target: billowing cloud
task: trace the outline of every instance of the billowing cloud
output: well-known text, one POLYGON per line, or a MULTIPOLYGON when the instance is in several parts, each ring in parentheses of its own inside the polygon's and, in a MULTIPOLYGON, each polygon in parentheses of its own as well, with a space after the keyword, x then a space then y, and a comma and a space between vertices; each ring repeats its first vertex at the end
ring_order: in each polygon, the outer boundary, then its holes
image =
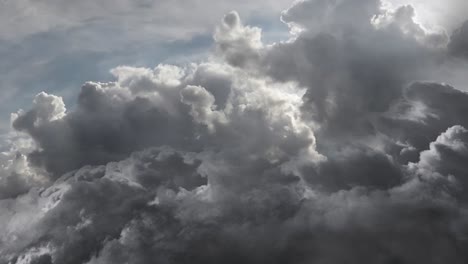
POLYGON ((454 87, 431 78, 434 69, 447 70, 447 64, 458 66, 453 46, 463 38, 462 29, 448 39, 444 32, 429 32, 415 20, 416 9, 408 5, 387 11, 378 0, 303 0, 284 11, 282 19, 291 29, 290 40, 269 45, 262 42, 262 29, 244 24, 236 11, 226 14, 215 30, 213 54, 206 61, 178 66, 161 64, 152 69, 124 66, 112 69, 114 82, 87 82, 82 87, 75 107, 66 107, 61 97, 43 92, 37 95, 30 109, 13 114, 12 125, 17 134, 3 152, 0 193, 0 263, 240 263, 467 263, 468 207, 467 192, 468 130, 467 117, 468 94, 454 87))
POLYGON ((463 0, 448 0, 443 2, 439 1, 413 0, 382 0, 383 5, 388 9, 396 9, 403 5, 410 5, 414 7, 416 11, 416 19, 417 23, 422 25, 425 28, 432 31, 433 30, 437 31, 442 29, 451 32, 456 28, 464 21, 466 20, 466 13, 465 11, 468 7, 468 3, 463 0))

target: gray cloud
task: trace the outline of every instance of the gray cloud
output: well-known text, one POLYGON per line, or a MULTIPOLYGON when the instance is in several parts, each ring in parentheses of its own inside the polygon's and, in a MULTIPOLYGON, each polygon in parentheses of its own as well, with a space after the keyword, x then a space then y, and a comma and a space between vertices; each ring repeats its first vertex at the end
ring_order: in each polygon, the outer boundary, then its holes
POLYGON ((85 165, 95 165, 122 159, 134 151, 143 149, 149 146, 168 145, 194 151, 201 151, 213 148, 217 150, 226 148, 261 156, 268 152, 272 160, 287 158, 304 149, 312 148, 315 141, 312 131, 301 119, 299 111, 300 95, 287 93, 298 89, 293 85, 282 85, 276 89, 262 79, 249 78, 241 71, 225 65, 208 63, 184 69, 174 66, 159 66, 153 70, 139 68, 123 67, 112 70, 119 80, 115 83, 88 83, 83 86, 75 110, 66 113, 62 100, 58 97, 41 93, 36 98, 34 108, 24 113, 19 113, 13 124, 14 129, 26 132, 31 135, 40 147, 29 155, 30 161, 36 165, 47 169, 55 178, 68 171, 73 170, 85 165), (224 108, 218 108, 217 103, 224 104, 224 108), (216 90, 216 97, 209 92, 216 90), (250 144, 245 146, 240 145, 241 142, 250 144), (217 86, 221 83, 226 87, 217 86))
POLYGON ((388 12, 381 9, 379 1, 331 1, 310 0, 297 2, 282 14, 292 31, 291 40, 266 46, 261 40, 261 29, 245 25, 236 12, 227 13, 215 30, 213 55, 207 61, 183 66, 160 65, 153 69, 123 66, 112 69, 116 81, 104 83, 90 82, 83 85, 75 107, 67 109, 61 97, 45 93, 38 94, 29 110, 14 113, 12 125, 24 141, 13 139, 2 160, 0 218, 0 263, 264 263, 465 263, 468 232, 466 182, 468 143, 466 117, 468 94, 450 86, 428 79, 434 69, 454 60, 449 51, 456 37, 452 37, 448 46, 444 46, 444 35, 427 32, 414 19, 415 11, 410 5, 388 12))
POLYGON ((464 58, 468 58, 468 21, 466 21, 461 27, 454 31, 454 32, 451 37, 450 42, 448 47, 451 54, 455 56, 463 57, 464 58))

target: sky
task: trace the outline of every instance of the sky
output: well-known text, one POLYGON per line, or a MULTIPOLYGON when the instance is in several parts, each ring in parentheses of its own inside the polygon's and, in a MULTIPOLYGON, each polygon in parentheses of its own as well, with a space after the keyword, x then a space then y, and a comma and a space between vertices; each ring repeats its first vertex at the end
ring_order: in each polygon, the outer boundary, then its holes
POLYGON ((468 262, 468 85, 468 2, 461 0, 275 0, 258 1, 170 0, 82 0, 2 0, 0 8, 0 192, 0 264, 221 263, 327 263, 428 264, 468 262))
POLYGON ((0 2, 0 54, 2 58, 0 65, 0 88, 3 92, 0 97, 1 112, 0 129, 7 130, 9 126, 9 113, 16 111, 18 107, 25 107, 39 91, 51 91, 62 96, 72 103, 83 83, 90 80, 111 80, 110 69, 120 65, 127 65, 151 67, 161 62, 184 63, 205 57, 212 44, 211 31, 224 14, 234 9, 241 13, 254 25, 262 25, 267 33, 267 41, 274 41, 287 36, 287 27, 282 24, 279 19, 281 11, 289 5, 289 1, 271 1, 259 3, 248 1, 210 1, 188 0, 168 1, 144 0, 132 1, 128 0, 116 1, 52 1, 6 0, 0 2))

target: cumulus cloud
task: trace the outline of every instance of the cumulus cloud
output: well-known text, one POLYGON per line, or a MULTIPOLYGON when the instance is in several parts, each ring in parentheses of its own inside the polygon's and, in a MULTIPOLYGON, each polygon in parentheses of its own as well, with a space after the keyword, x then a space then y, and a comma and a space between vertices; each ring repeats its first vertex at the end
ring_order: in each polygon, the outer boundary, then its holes
POLYGON ((425 28, 431 30, 437 30, 444 29, 451 33, 461 23, 466 20, 466 16, 465 11, 468 7, 468 3, 463 0, 448 0, 443 2, 437 1, 415 0, 381 0, 386 9, 396 9, 400 6, 407 5, 412 5, 415 9, 416 16, 415 18, 418 24, 420 24, 425 28))
POLYGON ((455 32, 447 46, 443 36, 428 32, 414 20, 415 10, 410 6, 403 6, 393 11, 386 10, 378 0, 342 1, 306 0, 296 2, 283 13, 282 20, 292 28, 290 40, 269 45, 262 43, 262 29, 245 25, 235 11, 227 13, 215 29, 213 54, 204 62, 179 66, 159 65, 153 69, 123 66, 110 70, 116 80, 112 82, 87 82, 82 87, 75 106, 67 108, 60 97, 45 93, 38 94, 29 110, 14 113, 12 125, 19 137, 6 146, 0 185, 0 248, 0 263, 252 263, 463 263, 467 262, 468 209, 467 190, 468 125, 466 120, 468 95, 452 86, 430 79, 433 68, 446 67, 443 62, 455 60, 453 50, 464 34, 455 32))
POLYGON ((229 12, 224 18, 220 26, 218 26, 214 35, 214 38, 218 52, 222 56, 231 64, 235 66, 245 66, 246 63, 259 56, 258 51, 263 45, 261 41, 261 29, 256 27, 251 27, 243 25, 237 12, 229 12))

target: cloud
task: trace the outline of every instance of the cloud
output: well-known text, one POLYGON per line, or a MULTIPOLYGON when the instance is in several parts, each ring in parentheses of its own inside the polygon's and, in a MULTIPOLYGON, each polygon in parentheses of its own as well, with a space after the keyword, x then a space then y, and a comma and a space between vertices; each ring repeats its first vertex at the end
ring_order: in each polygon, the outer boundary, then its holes
POLYGON ((410 5, 414 7, 416 16, 415 18, 417 23, 422 25, 425 28, 431 31, 437 31, 443 29, 449 33, 459 26, 459 24, 466 20, 466 15, 464 11, 468 6, 468 2, 461 0, 449 0, 444 2, 436 1, 414 0, 382 0, 384 6, 389 9, 395 9, 403 5, 410 5))
POLYGON ((444 188, 445 185, 454 189, 454 194, 464 200, 466 199, 466 193, 463 191, 466 187, 466 168, 464 165, 466 162, 468 151, 466 143, 467 139, 468 130, 461 126, 453 126, 439 136, 435 141, 430 144, 430 149, 422 152, 421 151, 419 163, 413 163, 409 165, 410 169, 415 170, 415 173, 424 179, 430 181, 435 181, 440 183, 447 182, 437 188, 444 188))
POLYGON ((229 66, 207 63, 184 68, 161 65, 153 70, 140 68, 123 67, 112 70, 119 81, 112 83, 87 83, 82 87, 76 110, 65 113, 60 98, 42 93, 36 97, 34 109, 19 114, 12 126, 17 130, 26 132, 34 138, 40 148, 29 155, 30 161, 39 166, 44 167, 56 177, 85 165, 96 165, 124 158, 134 151, 143 149, 149 146, 171 145, 193 150, 201 151, 210 145, 222 148, 229 146, 242 149, 241 142, 252 142, 250 155, 259 155, 270 150, 276 159, 296 153, 302 149, 313 148, 314 140, 313 133, 301 120, 299 107, 301 103, 300 90, 292 84, 276 85, 260 79, 249 78, 247 74, 229 66), (226 84, 224 92, 219 91, 218 83, 226 84), (217 90, 216 97, 208 91, 217 90), (218 109, 218 102, 225 107, 218 109), (40 103, 48 101, 48 107, 40 103), (296 89, 297 94, 288 94, 296 89), (261 133, 262 139, 256 142, 261 133), (41 98, 52 98, 47 100, 41 98))
POLYGON ((294 29, 298 27, 298 30, 305 30, 314 33, 322 31, 340 31, 346 28, 354 28, 369 27, 368 19, 378 12, 380 2, 376 0, 340 1, 314 0, 316 1, 298 1, 291 7, 283 12, 281 19, 294 29))
POLYGON ((448 48, 450 53, 455 56, 463 57, 464 58, 468 58, 468 21, 467 21, 459 28, 452 34, 448 48))
POLYGON ((229 12, 224 18, 220 26, 218 26, 214 35, 214 38, 219 55, 220 54, 230 63, 235 66, 242 66, 250 60, 259 56, 258 49, 262 48, 263 44, 261 40, 261 29, 256 27, 243 26, 242 23, 237 12, 229 12))
POLYGON ((221 263, 364 263, 465 263, 468 259, 466 251, 468 231, 466 189, 468 142, 466 118, 467 93, 429 78, 433 70, 455 60, 449 51, 454 44, 441 45, 414 20, 415 10, 409 5, 392 12, 382 9, 379 1, 328 1, 298 1, 283 13, 283 20, 292 28, 289 40, 268 45, 261 41, 261 28, 245 25, 236 12, 227 13, 215 30, 213 54, 206 61, 178 66, 161 64, 153 68, 122 66, 112 69, 113 82, 87 82, 82 87, 75 107, 66 107, 61 97, 43 92, 37 95, 30 109, 13 114, 12 126, 21 137, 11 139, 11 146, 5 146, 5 173, 1 173, 0 228, 0 263, 221 263))

